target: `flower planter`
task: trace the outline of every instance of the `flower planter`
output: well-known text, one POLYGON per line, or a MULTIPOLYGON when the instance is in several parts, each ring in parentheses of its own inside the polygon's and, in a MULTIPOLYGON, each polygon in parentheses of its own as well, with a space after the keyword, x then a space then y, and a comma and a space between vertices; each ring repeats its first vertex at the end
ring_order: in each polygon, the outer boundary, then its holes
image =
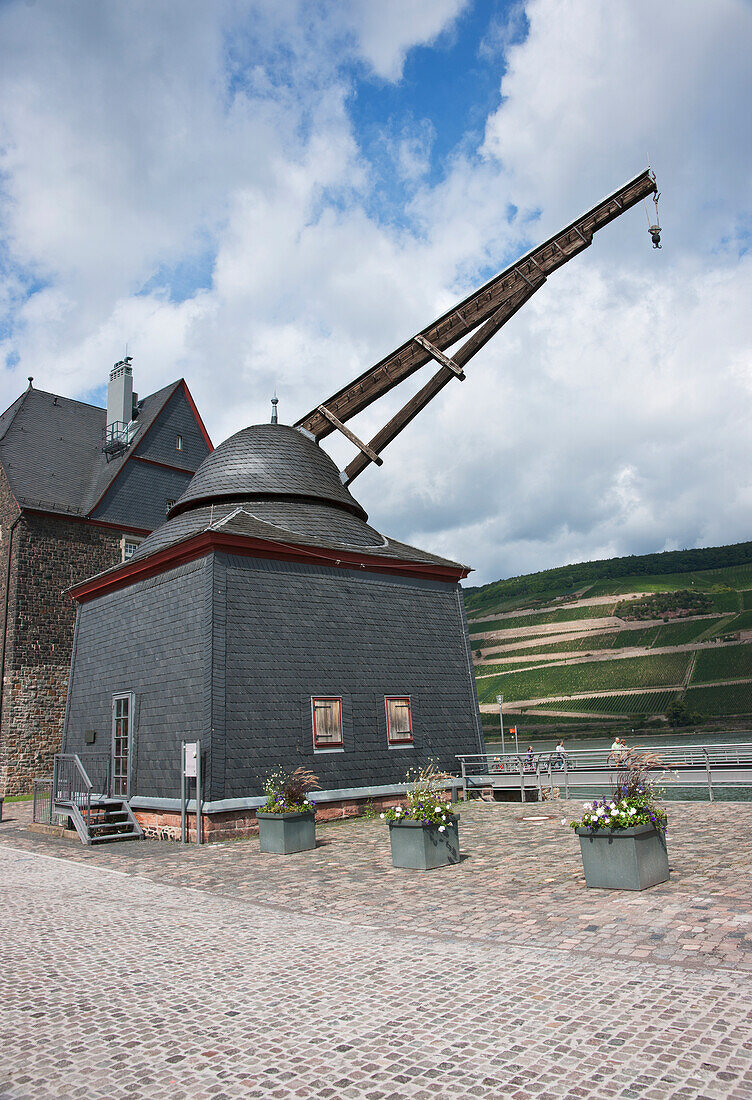
POLYGON ((669 869, 665 833, 648 824, 617 830, 606 829, 593 831, 579 826, 575 831, 579 837, 587 888, 616 889, 642 891, 669 879, 669 869))
POLYGON ((284 813, 268 813, 259 810, 258 813, 260 851, 275 854, 291 854, 315 848, 315 813, 288 812, 284 813))
POLYGON ((444 832, 440 832, 437 825, 427 825, 415 820, 389 821, 392 862, 395 867, 426 870, 459 862, 458 818, 454 817, 448 821, 444 832))

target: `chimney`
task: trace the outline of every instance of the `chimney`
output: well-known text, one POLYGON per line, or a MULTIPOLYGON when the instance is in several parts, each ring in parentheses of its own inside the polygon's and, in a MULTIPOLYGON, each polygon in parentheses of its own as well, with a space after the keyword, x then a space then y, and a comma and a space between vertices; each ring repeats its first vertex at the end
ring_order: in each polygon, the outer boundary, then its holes
POLYGON ((132 421, 133 400, 132 357, 126 355, 125 359, 115 364, 110 373, 107 402, 107 428, 116 423, 126 426, 132 421))

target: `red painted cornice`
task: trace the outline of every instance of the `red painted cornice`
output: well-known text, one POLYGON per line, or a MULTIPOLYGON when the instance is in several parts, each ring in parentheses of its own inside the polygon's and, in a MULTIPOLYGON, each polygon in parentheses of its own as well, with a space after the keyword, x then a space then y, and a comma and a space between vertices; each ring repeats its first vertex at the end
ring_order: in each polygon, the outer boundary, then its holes
POLYGON ((462 567, 452 567, 421 562, 396 560, 356 552, 298 545, 230 534, 215 530, 208 530, 140 560, 126 562, 119 568, 74 586, 69 590, 71 597, 83 604, 100 596, 152 577, 217 551, 273 560, 312 564, 325 567, 367 571, 390 575, 424 578, 455 583, 468 575, 469 569, 462 567))
POLYGON ((184 379, 181 379, 181 383, 185 396, 194 415, 210 452, 214 450, 212 442, 209 436, 199 412, 186 383, 184 379))
POLYGON ((153 528, 145 529, 98 519, 92 519, 83 516, 39 508, 30 508, 24 506, 21 510, 25 513, 49 517, 60 520, 109 529, 145 537, 152 533, 153 528))

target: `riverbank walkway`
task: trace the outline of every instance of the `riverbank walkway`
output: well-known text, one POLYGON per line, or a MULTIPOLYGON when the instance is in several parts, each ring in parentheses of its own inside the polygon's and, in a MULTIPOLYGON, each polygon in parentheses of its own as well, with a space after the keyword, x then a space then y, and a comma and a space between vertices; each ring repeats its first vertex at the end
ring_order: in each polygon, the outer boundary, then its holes
POLYGON ((377 818, 320 826, 317 851, 288 857, 262 855, 255 840, 199 848, 147 841, 91 849, 27 833, 29 803, 6 803, 0 830, 0 1098, 211 1100, 240 1097, 316 1100, 431 1100, 455 1098, 690 1100, 752 1099, 752 803, 670 803, 670 882, 640 894, 586 890, 576 838, 563 823, 581 810, 581 801, 526 805, 471 802, 460 811, 461 864, 423 874, 392 869, 386 827, 377 818))

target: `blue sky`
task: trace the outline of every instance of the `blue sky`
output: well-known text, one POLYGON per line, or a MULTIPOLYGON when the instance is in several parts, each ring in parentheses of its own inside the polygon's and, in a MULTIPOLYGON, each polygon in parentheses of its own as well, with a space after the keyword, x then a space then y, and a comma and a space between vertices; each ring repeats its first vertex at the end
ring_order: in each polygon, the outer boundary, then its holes
MULTIPOLYGON (((649 150, 662 190, 663 251, 651 250, 643 211, 634 209, 598 235, 593 247, 558 273, 473 361, 464 386, 450 386, 352 487, 376 526, 394 536, 474 566, 474 583, 587 558, 746 540, 752 527, 750 411, 752 347, 746 306, 752 291, 752 123, 743 105, 751 100, 752 6, 744 0, 636 0, 625 6, 606 0, 323 0, 110 0, 8 0, 0 11, 0 404, 8 405, 34 374, 36 386, 70 396, 102 400, 108 369, 128 345, 140 394, 185 376, 215 441, 267 416, 270 393, 277 388, 282 419, 291 423, 513 259, 642 170, 649 150)), ((407 395, 395 392, 357 418, 352 429, 369 439, 407 395)), ((349 443, 326 441, 340 466, 351 458, 349 443)))

